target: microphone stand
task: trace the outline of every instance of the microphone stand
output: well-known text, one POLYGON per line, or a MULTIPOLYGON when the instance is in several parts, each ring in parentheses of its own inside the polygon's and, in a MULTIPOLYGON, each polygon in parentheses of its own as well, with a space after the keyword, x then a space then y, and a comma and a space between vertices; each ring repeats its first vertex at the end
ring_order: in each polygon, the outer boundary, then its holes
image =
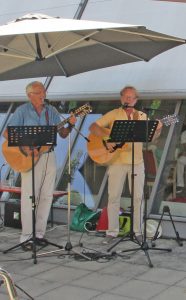
POLYGON ((8 163, 3 163, 0 168, 0 185, 1 183, 2 176, 1 175, 3 167, 8 163))
MULTIPOLYGON (((74 250, 75 245, 73 247, 71 242, 70 235, 70 222, 71 210, 70 212, 71 206, 71 133, 69 133, 68 140, 68 190, 67 209, 67 241, 65 246, 64 249, 60 249, 38 254, 38 256, 44 256, 44 255, 57 253, 65 250, 67 252, 63 252, 63 253, 59 255, 78 255, 83 258, 89 261, 92 259, 86 255, 80 252, 74 250)), ((71 127, 76 130, 76 132, 80 135, 88 142, 90 142, 90 140, 80 132, 81 131, 74 126, 71 127)), ((80 243, 76 246, 81 246, 82 247, 81 243, 79 242, 80 243)), ((62 117, 65 121, 65 118, 62 114, 62 117)))
MULTIPOLYGON (((153 250, 159 250, 163 251, 170 252, 173 250, 169 248, 161 248, 149 247, 149 246, 147 242, 147 201, 148 197, 147 192, 147 176, 145 173, 144 190, 144 228, 144 234, 143 241, 141 246, 144 251, 153 250)), ((161 110, 160 110, 152 108, 142 108, 143 110, 146 114, 146 133, 145 150, 147 154, 148 152, 148 142, 149 144, 148 138, 148 134, 149 128, 148 123, 150 115, 150 112, 155 111, 163 111, 161 110)), ((144 157, 144 165, 147 165, 147 162, 145 161, 146 157, 144 157)), ((153 267, 153 265, 150 260, 150 262, 149 266, 152 267, 153 267)))
MULTIPOLYGON (((77 133, 81 136, 88 142, 90 142, 90 141, 86 136, 81 133, 79 129, 77 129, 74 125, 73 129, 75 129, 77 133)), ((50 105, 52 105, 51 101, 48 99, 44 99, 44 103, 50 105)), ((61 115, 64 120, 65 120, 65 117, 62 115, 61 115)), ((59 112, 62 113, 61 109, 60 108, 59 112)))
MULTIPOLYGON (((0 168, 0 185, 2 185, 2 181, 1 183, 2 177, 2 171, 3 167, 8 163, 3 163, 0 168)), ((3 225, 3 217, 1 213, 1 207, 0 209, 0 218, 2 222, 3 225)), ((1 225, 0 224, 0 226, 1 226, 1 225)))

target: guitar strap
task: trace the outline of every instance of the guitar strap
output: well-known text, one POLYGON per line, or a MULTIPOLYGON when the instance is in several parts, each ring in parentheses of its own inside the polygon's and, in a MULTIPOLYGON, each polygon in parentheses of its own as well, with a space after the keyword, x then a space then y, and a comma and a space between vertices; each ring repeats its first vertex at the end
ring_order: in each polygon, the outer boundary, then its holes
MULTIPOLYGON (((139 112, 136 110, 134 110, 133 113, 133 120, 139 120, 139 112)), ((131 121, 132 117, 131 119, 132 111, 131 109, 126 109, 125 111, 127 115, 129 121, 130 119, 131 121)))
MULTIPOLYGON (((49 126, 49 116, 48 109, 46 106, 45 116, 47 125, 49 126)), ((54 146, 52 146, 49 150, 48 152, 52 152, 54 150, 54 146)))
POLYGON ((133 120, 139 120, 139 112, 136 110, 134 110, 133 116, 133 120))
POLYGON ((47 125, 49 125, 49 117, 48 108, 46 106, 45 116, 47 125))

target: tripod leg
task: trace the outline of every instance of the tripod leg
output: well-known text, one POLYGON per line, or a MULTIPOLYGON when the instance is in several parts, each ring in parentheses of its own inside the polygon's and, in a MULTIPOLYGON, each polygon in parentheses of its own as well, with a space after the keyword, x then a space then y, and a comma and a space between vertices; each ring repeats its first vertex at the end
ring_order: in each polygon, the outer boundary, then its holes
MULTIPOLYGON (((107 251, 108 252, 109 252, 116 246, 126 238, 129 234, 127 233, 125 234, 119 239, 114 243, 111 245, 112 246, 108 248, 107 251)), ((130 238, 129 239, 130 241, 130 238)))
MULTIPOLYGON (((156 231, 151 241, 152 245, 153 243, 157 238, 159 233, 159 231, 158 231, 163 218, 164 213, 164 209, 162 213, 159 221, 158 224, 156 231)), ((155 244, 154 245, 155 247, 155 244)))
MULTIPOLYGON (((25 244, 25 242, 21 242, 23 243, 20 243, 10 248, 8 248, 8 249, 3 251, 4 254, 8 253, 8 252, 17 248, 20 247, 25 244)), ((27 240, 27 242, 28 242, 28 241, 27 240)))
POLYGON ((37 245, 46 247, 47 245, 51 245, 56 247, 60 249, 63 249, 63 246, 61 245, 59 245, 55 243, 51 242, 47 239, 44 238, 40 239, 36 237, 36 243, 37 245))
POLYGON ((176 229, 174 222, 172 218, 172 215, 171 215, 169 206, 164 206, 163 209, 163 211, 160 219, 158 225, 157 229, 154 236, 152 240, 152 242, 156 239, 157 239, 158 234, 158 230, 163 217, 164 213, 168 213, 174 230, 175 231, 177 243, 180 245, 178 246, 183 246, 183 244, 180 238, 178 231, 176 229))
POLYGON ((143 251, 144 251, 145 254, 147 258, 149 266, 150 267, 151 267, 152 269, 153 265, 152 263, 148 252, 149 248, 148 243, 145 241, 146 242, 142 243, 142 247, 141 245, 143 251))
POLYGON ((170 219, 172 223, 172 225, 174 229, 176 236, 176 240, 179 246, 183 246, 183 243, 180 238, 178 231, 176 229, 175 225, 173 221, 172 216, 170 212, 170 208, 169 211, 168 211, 170 219))
POLYGON ((84 234, 84 233, 83 231, 81 235, 78 243, 80 247, 83 247, 83 243, 81 241, 84 234))

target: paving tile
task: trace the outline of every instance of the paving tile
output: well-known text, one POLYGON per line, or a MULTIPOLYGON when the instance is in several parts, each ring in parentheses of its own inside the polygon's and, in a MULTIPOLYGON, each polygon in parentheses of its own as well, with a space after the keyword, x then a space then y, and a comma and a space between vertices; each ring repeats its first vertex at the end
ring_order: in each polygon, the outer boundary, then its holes
POLYGON ((53 282, 58 282, 62 284, 67 284, 78 278, 84 277, 90 273, 90 271, 76 269, 71 267, 59 266, 49 271, 44 272, 41 274, 36 275, 35 278, 46 280, 53 282))
POLYGON ((152 282, 161 283, 169 285, 172 285, 178 282, 184 278, 185 278, 186 273, 181 271, 178 271, 174 270, 174 271, 163 268, 152 268, 142 275, 140 275, 138 276, 138 280, 143 280, 152 282))
POLYGON ((186 288, 181 287, 177 287, 173 286, 174 287, 170 287, 162 292, 162 293, 153 298, 153 300, 182 300, 186 299, 186 288))
POLYGON ((110 274, 120 276, 127 278, 132 278, 145 272, 150 268, 145 265, 135 265, 131 263, 128 263, 120 259, 117 260, 113 262, 112 268, 110 265, 106 267, 101 269, 100 272, 102 274, 110 274))
MULTIPOLYGON (((51 282, 46 280, 42 280, 37 278, 38 279, 32 277, 25 279, 19 281, 19 287, 23 289, 34 298, 37 296, 38 296, 51 290, 55 289, 60 286, 59 282, 51 282)), ((20 295, 24 295, 20 292, 19 293, 20 295)))
POLYGON ((186 276, 184 279, 176 283, 176 286, 182 287, 186 288, 186 276))
POLYGON ((84 288, 71 286, 66 285, 61 287, 60 287, 47 293, 35 298, 35 300, 58 300, 62 299, 65 300, 79 299, 84 300, 89 300, 94 299, 95 296, 98 295, 99 292, 97 291, 84 288))
POLYGON ((115 287, 121 284, 124 280, 118 276, 114 276, 105 274, 100 274, 96 272, 94 272, 80 279, 76 280, 74 280, 72 284, 74 285, 78 285, 78 286, 90 288, 95 289, 101 291, 105 291, 110 290, 115 287))
MULTIPOLYGON (((120 243, 110 251, 108 252, 108 246, 102 246, 102 238, 97 236, 93 233, 89 234, 84 234, 82 238, 80 232, 70 232, 70 237, 72 245, 72 251, 66 251, 62 250, 56 251, 56 247, 48 246, 37 254, 37 264, 33 263, 32 253, 25 253, 20 248, 4 254, 1 251, 17 244, 19 239, 20 231, 13 228, 5 228, 0 233, 0 266, 9 272, 15 283, 31 295, 36 300, 70 300, 74 299, 79 300, 171 300, 181 300, 186 299, 186 243, 183 241, 183 247, 179 246, 176 240, 172 239, 158 239, 155 246, 161 248, 171 248, 171 252, 160 251, 148 249, 146 253, 134 243, 130 241, 125 241, 120 243), (101 256, 96 260, 95 255, 89 256, 95 253, 105 254, 105 257, 101 256), (147 252, 152 263, 155 268, 149 268, 148 259, 147 252), (86 254, 91 260, 87 260, 77 254, 86 254), (38 256, 42 251, 48 255, 38 256), (80 237, 83 247, 79 247, 80 237), (130 253, 123 250, 133 249, 130 253), (133 251, 136 246, 138 251, 133 251)), ((55 243, 66 245, 68 238, 67 226, 55 226, 52 228, 48 227, 47 232, 47 238, 55 243)), ((0 287, 0 300, 9 300, 6 288, 4 285, 0 287)), ((19 300, 28 300, 28 297, 18 290, 19 300)), ((0 272, 0 280, 2 276, 0 272)))
POLYGON ((112 293, 126 297, 137 298, 137 299, 146 300, 150 299, 158 294, 159 294, 167 288, 167 286, 160 284, 144 281, 136 280, 132 279, 132 280, 125 282, 121 285, 116 288, 114 288, 112 289, 112 293))
POLYGON ((91 299, 92 300, 139 300, 136 298, 131 298, 122 296, 116 295, 105 293, 102 294, 97 296, 91 299))

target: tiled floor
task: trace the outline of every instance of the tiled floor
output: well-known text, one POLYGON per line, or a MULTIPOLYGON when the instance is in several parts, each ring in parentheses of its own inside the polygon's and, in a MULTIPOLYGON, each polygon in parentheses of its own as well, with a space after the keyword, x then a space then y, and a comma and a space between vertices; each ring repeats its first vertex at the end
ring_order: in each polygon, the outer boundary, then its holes
MULTIPOLYGON (((12 228, 5 228, 0 233, 0 265, 5 271, 9 273, 17 287, 18 298, 9 298, 11 299, 62 300, 87 300, 91 299, 102 300, 174 300, 181 300, 186 299, 186 245, 184 241, 182 247, 179 246, 176 240, 169 240, 161 239, 157 240, 155 250, 150 250, 151 244, 149 241, 146 250, 135 243, 128 240, 122 241, 110 251, 107 251, 110 246, 101 245, 103 238, 98 236, 94 233, 88 234, 84 234, 81 240, 83 248, 79 246, 81 235, 79 232, 70 232, 69 236, 65 226, 57 226, 52 229, 48 228, 47 237, 52 242, 65 246, 72 245, 72 251, 59 250, 50 245, 36 253, 37 262, 35 265, 31 253, 23 252, 20 248, 10 251, 3 255, 3 251, 17 244, 19 240, 19 231, 12 228), (172 252, 161 251, 157 250, 158 247, 167 248, 172 252), (20 291, 18 287, 27 292, 32 298, 30 298, 20 291), (43 254, 43 252, 55 251, 54 250, 58 251, 43 254), (149 265, 149 260, 153 265, 152 269, 149 265), (132 249, 132 251, 124 252, 122 251, 132 249)), ((5 283, 0 288, 0 300, 9 299, 5 283)), ((3 274, 0 270, 0 279, 3 279, 3 274)))

